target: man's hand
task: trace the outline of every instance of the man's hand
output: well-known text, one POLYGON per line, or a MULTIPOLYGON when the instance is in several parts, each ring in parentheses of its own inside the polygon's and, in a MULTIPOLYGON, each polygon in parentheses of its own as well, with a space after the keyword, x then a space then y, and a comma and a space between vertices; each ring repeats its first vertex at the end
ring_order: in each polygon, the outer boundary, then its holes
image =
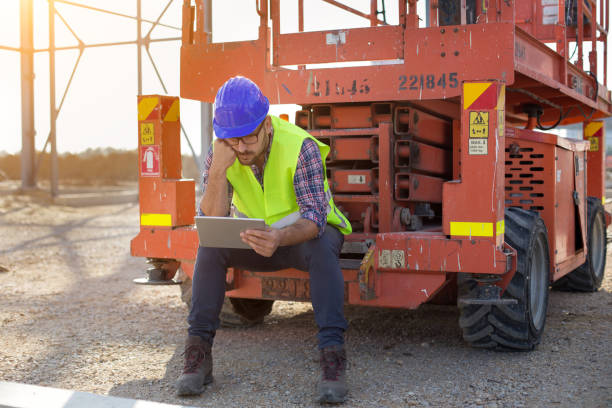
POLYGON ((224 177, 227 169, 233 164, 236 159, 236 155, 234 149, 226 143, 221 139, 216 139, 214 142, 214 149, 213 158, 211 166, 211 171, 223 172, 224 177))
POLYGON ((267 226, 265 230, 248 230, 244 231, 240 234, 242 241, 249 245, 256 253, 266 257, 271 257, 281 243, 281 237, 282 233, 281 230, 267 226))
POLYGON ((211 163, 208 174, 208 180, 200 206, 202 213, 208 216, 225 216, 229 215, 230 201, 228 198, 228 190, 227 169, 233 164, 236 159, 235 151, 226 143, 217 138, 214 143, 214 149, 211 163))

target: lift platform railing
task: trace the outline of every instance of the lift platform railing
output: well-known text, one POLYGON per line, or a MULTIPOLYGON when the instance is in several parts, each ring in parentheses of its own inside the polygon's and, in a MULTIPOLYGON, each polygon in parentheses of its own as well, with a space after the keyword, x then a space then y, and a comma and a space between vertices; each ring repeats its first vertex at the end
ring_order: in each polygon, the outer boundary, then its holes
MULTIPOLYGON (((518 0, 513 1, 505 0, 426 0, 424 8, 427 16, 419 16, 417 9, 418 0, 398 0, 399 24, 395 26, 387 25, 385 15, 382 20, 377 16, 384 12, 377 10, 377 0, 370 1, 370 12, 366 13, 335 0, 321 0, 326 3, 346 12, 362 17, 370 22, 370 28, 338 30, 338 37, 333 37, 324 32, 304 32, 304 0, 298 0, 298 29, 296 33, 280 34, 281 0, 255 0, 255 6, 260 19, 259 40, 265 39, 269 44, 268 51, 271 55, 271 66, 276 67, 345 61, 375 61, 401 57, 400 47, 405 28, 434 27, 456 24, 483 24, 495 22, 506 22, 513 23, 540 41, 554 44, 554 50, 568 61, 572 57, 567 50, 571 42, 577 47, 576 66, 584 71, 584 43, 590 42, 591 50, 588 57, 590 75, 599 78, 597 63, 598 42, 602 45, 604 69, 603 84, 607 86, 607 36, 609 28, 608 4, 606 0, 559 0, 553 4, 518 0), (351 40, 351 52, 338 54, 314 49, 321 35, 327 35, 326 42, 343 44, 351 40), (396 39, 388 44, 380 39, 396 39), (270 19, 272 23, 271 31, 267 26, 270 19), (294 46, 298 40, 301 47, 294 46)), ((204 11, 203 0, 184 0, 183 40, 188 43, 205 44, 210 33, 204 31, 204 11)))
POLYGON ((542 94, 559 92, 569 106, 578 102, 583 109, 600 111, 603 116, 611 112, 610 94, 600 81, 607 82, 597 65, 598 56, 603 51, 605 71, 607 65, 608 3, 604 0, 560 0, 553 4, 522 0, 428 0, 422 8, 417 0, 397 0, 398 24, 388 24, 372 0, 368 14, 335 0, 321 0, 341 11, 360 16, 370 23, 365 27, 304 32, 304 1, 298 1, 298 32, 281 33, 281 0, 260 0, 253 2, 260 20, 258 39, 223 43, 211 43, 204 27, 205 18, 203 0, 184 0, 181 96, 211 102, 217 89, 229 76, 247 75, 261 86, 273 103, 313 104, 320 103, 447 99, 459 96, 458 82, 498 77, 511 86, 518 77, 528 76, 532 81, 527 87, 538 86, 542 94), (575 64, 567 48, 574 43, 578 56, 575 64), (587 68, 582 57, 585 50, 589 50, 587 68))

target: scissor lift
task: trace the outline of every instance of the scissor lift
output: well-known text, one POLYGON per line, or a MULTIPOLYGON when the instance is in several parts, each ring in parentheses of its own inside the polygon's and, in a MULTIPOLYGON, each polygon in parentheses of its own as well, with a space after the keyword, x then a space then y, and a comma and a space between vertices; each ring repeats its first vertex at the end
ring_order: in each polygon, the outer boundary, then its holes
MULTIPOLYGON (((342 255, 346 303, 358 305, 409 308, 431 301, 458 302, 465 339, 476 347, 530 349, 538 342, 544 326, 549 283, 568 289, 596 290, 601 282, 605 260, 605 229, 610 217, 603 211, 605 138, 602 118, 612 114, 611 96, 597 63, 598 50, 603 50, 604 72, 607 68, 607 1, 559 2, 554 6, 532 1, 430 1, 427 27, 420 27, 416 0, 398 1, 399 25, 389 25, 380 20, 373 0, 369 15, 332 0, 325 2, 368 19, 371 27, 303 32, 303 1, 298 1, 299 33, 280 33, 280 0, 256 1, 260 23, 258 40, 211 44, 204 29, 203 1, 184 1, 181 57, 181 97, 213 103, 217 88, 229 77, 242 74, 257 83, 273 104, 298 104, 295 123, 332 147, 326 165, 334 200, 353 224, 353 233, 346 237, 342 255), (569 140, 540 130, 555 126, 582 122, 586 141, 569 140), (582 55, 586 43, 591 47, 586 71, 582 55), (578 50, 577 63, 570 63, 569 46, 578 50), (349 66, 367 60, 370 65, 349 66)), ((159 154, 159 174, 140 173, 141 232, 132 242, 132 255, 151 258, 160 279, 170 279, 179 266, 187 277, 192 276, 198 240, 193 225, 194 208, 193 181, 180 180, 180 152, 177 126, 165 120, 177 98, 142 95, 139 99, 139 148, 144 156, 154 145, 159 154)), ((235 269, 228 272, 226 293, 241 314, 269 313, 272 300, 309 300, 308 273, 296 270, 259 273, 235 269)))

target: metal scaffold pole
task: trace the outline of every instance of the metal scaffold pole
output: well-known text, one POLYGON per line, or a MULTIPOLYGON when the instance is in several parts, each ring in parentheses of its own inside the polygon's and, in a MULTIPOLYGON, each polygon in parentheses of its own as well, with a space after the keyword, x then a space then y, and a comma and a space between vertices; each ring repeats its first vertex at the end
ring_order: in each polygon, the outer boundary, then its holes
MULTIPOLYGON (((142 17, 142 0, 136 0, 137 15, 133 16, 68 0, 47 0, 48 8, 48 48, 34 49, 33 36, 34 28, 33 24, 34 0, 20 0, 20 48, 0 44, 0 50, 5 50, 19 52, 21 57, 22 129, 21 171, 22 189, 37 188, 37 173, 44 161, 50 146, 50 193, 55 198, 59 193, 59 171, 57 147, 57 121, 84 51, 89 48, 111 47, 123 45, 137 45, 137 86, 139 96, 143 91, 143 82, 142 51, 143 47, 166 94, 167 90, 149 49, 150 44, 154 44, 171 41, 180 41, 182 37, 151 38, 151 33, 158 26, 181 31, 181 27, 164 23, 160 21, 175 0, 167 0, 167 3, 155 21, 142 17), (90 11, 136 21, 137 35, 136 40, 106 42, 84 43, 62 14, 62 8, 56 9, 57 2, 67 7, 90 11), (40 153, 36 153, 35 139, 34 96, 34 54, 48 51, 49 63, 49 82, 50 120, 49 133, 40 153), (56 99, 56 65, 55 60, 56 52, 78 49, 79 53, 59 103, 56 99), (79 43, 74 45, 56 46, 55 37, 55 16, 79 43), (142 29, 143 22, 151 25, 147 34, 143 36, 142 29)), ((193 158, 197 160, 196 154, 182 125, 182 131, 192 152, 193 158)), ((212 133, 212 113, 209 111, 208 137, 210 141, 212 133)), ((211 5, 207 4, 208 26, 210 31, 211 5)))
POLYGON ((33 24, 33 7, 32 0, 22 0, 20 4, 20 26, 21 72, 22 142, 21 161, 21 171, 22 189, 31 189, 36 187, 35 172, 35 138, 34 115, 34 69, 33 24))
MULTIPOLYGON (((201 102, 201 149, 200 162, 203 162, 204 158, 205 158, 212 140, 212 121, 213 119, 212 104, 210 103, 201 102)), ((205 14, 204 23, 204 30, 208 35, 207 37, 209 42, 212 42, 212 0, 204 0, 204 10, 205 14)))
POLYGON ((138 95, 142 95, 142 41, 141 8, 141 0, 137 0, 137 65, 138 87, 138 95))
POLYGON ((57 150, 56 129, 57 115, 55 89, 55 11, 55 7, 54 0, 49 0, 49 60, 50 82, 49 86, 50 102, 50 132, 51 158, 51 193, 52 197, 56 197, 58 194, 58 163, 57 150))

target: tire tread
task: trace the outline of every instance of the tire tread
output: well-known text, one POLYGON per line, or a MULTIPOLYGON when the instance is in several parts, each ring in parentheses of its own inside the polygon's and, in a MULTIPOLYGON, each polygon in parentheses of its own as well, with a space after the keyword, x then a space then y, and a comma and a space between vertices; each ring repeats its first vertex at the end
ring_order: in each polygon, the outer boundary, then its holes
MULTIPOLYGON (((548 244, 546 228, 538 213, 518 208, 511 207, 506 209, 505 216, 505 241, 517 251, 517 270, 502 296, 503 299, 514 299, 518 303, 514 305, 491 305, 476 307, 472 305, 461 305, 459 323, 463 333, 463 338, 474 347, 501 350, 531 350, 539 343, 543 327, 538 331, 533 329, 530 323, 528 291, 530 259, 531 253, 530 248, 542 234, 545 241, 545 250, 548 255, 548 244)), ((459 287, 459 293, 467 297, 472 297, 476 295, 478 282, 467 274, 463 274, 458 281, 459 287)), ((546 290, 544 302, 548 300, 548 291, 546 290)))

